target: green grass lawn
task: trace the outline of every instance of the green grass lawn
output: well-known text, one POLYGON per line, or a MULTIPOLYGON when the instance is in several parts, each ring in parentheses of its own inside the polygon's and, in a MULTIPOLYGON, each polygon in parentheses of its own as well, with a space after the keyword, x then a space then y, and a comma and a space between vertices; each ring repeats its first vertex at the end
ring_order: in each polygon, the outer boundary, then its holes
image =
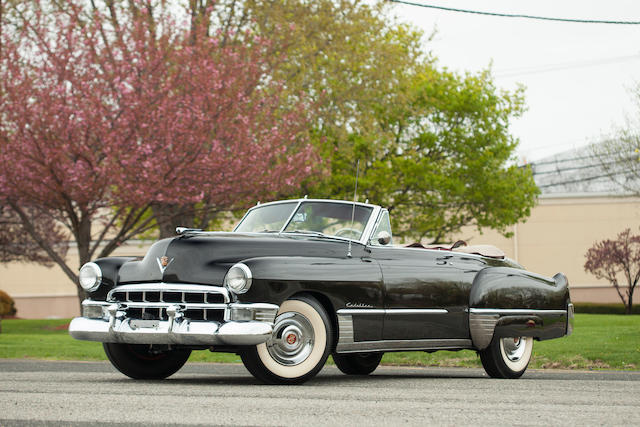
MULTIPOLYGON (((534 358, 529 366, 533 368, 598 369, 640 370, 640 316, 585 314, 576 314, 575 330, 571 336, 542 342, 534 342, 534 358)), ((73 340, 67 333, 68 320, 31 320, 7 319, 2 321, 2 332, 0 336, 0 358, 25 358, 59 360, 106 360, 101 343, 73 340)), ((474 351, 465 350, 457 352, 440 351, 434 353, 416 352, 386 353, 382 364, 420 366, 456 366, 479 367, 481 362, 474 351)), ((213 353, 206 351, 194 351, 189 361, 210 362, 239 363, 240 359, 236 354, 213 353)))

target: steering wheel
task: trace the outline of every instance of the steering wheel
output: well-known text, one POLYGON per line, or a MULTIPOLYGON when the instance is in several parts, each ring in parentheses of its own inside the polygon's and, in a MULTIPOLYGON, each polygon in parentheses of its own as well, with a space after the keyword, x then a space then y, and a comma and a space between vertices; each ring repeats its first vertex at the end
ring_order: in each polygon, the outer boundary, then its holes
POLYGON ((337 237, 343 237, 348 238, 359 239, 361 234, 359 230, 347 227, 345 227, 336 231, 334 234, 337 237))

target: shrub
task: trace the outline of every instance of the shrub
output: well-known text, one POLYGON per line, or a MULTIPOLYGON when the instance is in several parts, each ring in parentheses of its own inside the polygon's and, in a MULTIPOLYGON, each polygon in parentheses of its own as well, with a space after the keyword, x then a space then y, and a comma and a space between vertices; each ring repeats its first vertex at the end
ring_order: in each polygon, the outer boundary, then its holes
MULTIPOLYGON (((574 308, 576 313, 601 314, 625 314, 626 310, 625 306, 623 304, 619 303, 601 304, 603 303, 574 303, 574 308)), ((632 314, 640 314, 640 306, 633 306, 632 310, 632 314)))
POLYGON ((586 253, 585 271, 592 273, 596 278, 607 280, 616 290, 626 308, 626 314, 633 314, 633 293, 640 280, 640 235, 633 235, 628 227, 624 232, 619 233, 616 240, 609 239, 597 242, 586 253), (626 292, 622 291, 626 285, 626 292))
MULTIPOLYGON (((3 317, 14 316, 17 311, 15 307, 15 303, 13 299, 4 291, 0 290, 0 322, 3 317)), ((1 331, 1 324, 0 326, 0 333, 1 331)))

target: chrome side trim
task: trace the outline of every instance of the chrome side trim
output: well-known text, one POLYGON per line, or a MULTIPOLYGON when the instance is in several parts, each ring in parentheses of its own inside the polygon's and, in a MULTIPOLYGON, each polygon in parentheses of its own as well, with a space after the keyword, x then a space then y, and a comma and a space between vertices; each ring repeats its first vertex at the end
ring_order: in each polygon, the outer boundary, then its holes
POLYGON ((500 314, 490 313, 486 314, 478 313, 472 311, 469 315, 469 325, 470 333, 474 347, 479 350, 482 350, 488 347, 493 337, 496 324, 500 317, 500 314))
POLYGON ((470 308, 469 311, 470 313, 481 314, 488 314, 511 315, 529 315, 527 314, 536 315, 562 315, 567 314, 567 310, 556 310, 534 309, 497 309, 475 308, 470 308))
POLYGON ((336 347, 336 352, 341 353, 368 352, 369 351, 400 351, 423 350, 437 350, 472 349, 472 341, 467 339, 424 339, 422 340, 392 340, 370 341, 355 342, 348 345, 344 345, 336 347))
POLYGON ((338 329, 339 335, 338 342, 336 347, 336 351, 339 352, 344 348, 347 348, 354 343, 354 339, 353 322, 351 314, 338 314, 338 329))
POLYGON ((343 315, 345 316, 350 315, 348 316, 355 315, 363 315, 361 314, 368 315, 380 315, 380 314, 384 315, 386 310, 382 309, 340 309, 335 312, 339 315, 337 316, 343 315))
POLYGON ((413 340, 392 340, 366 341, 354 342, 353 315, 366 314, 384 314, 388 312, 392 314, 400 314, 431 313, 440 314, 447 313, 447 310, 413 309, 402 310, 366 309, 342 309, 337 311, 339 335, 336 352, 341 353, 346 353, 372 351, 392 351, 415 350, 438 350, 453 349, 472 348, 472 341, 467 339, 435 339, 413 340))
POLYGON ((449 310, 443 309, 386 309, 384 314, 391 315, 398 315, 419 314, 447 314, 449 310))
POLYGON ((381 315, 379 314, 388 315, 399 315, 422 314, 447 314, 449 310, 443 309, 353 309, 347 308, 345 309, 341 309, 337 311, 337 315, 381 315))

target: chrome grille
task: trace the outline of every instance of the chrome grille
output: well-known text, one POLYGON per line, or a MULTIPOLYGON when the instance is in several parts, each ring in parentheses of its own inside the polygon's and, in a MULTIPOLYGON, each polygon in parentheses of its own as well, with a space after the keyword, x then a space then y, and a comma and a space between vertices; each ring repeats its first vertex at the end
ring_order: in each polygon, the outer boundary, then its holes
POLYGON ((107 297, 107 301, 120 303, 128 318, 155 320, 167 320, 168 316, 166 310, 169 305, 176 305, 181 307, 184 316, 190 320, 213 321, 224 322, 226 305, 229 301, 229 294, 225 288, 209 286, 159 283, 148 283, 150 284, 124 285, 110 291, 107 297))

